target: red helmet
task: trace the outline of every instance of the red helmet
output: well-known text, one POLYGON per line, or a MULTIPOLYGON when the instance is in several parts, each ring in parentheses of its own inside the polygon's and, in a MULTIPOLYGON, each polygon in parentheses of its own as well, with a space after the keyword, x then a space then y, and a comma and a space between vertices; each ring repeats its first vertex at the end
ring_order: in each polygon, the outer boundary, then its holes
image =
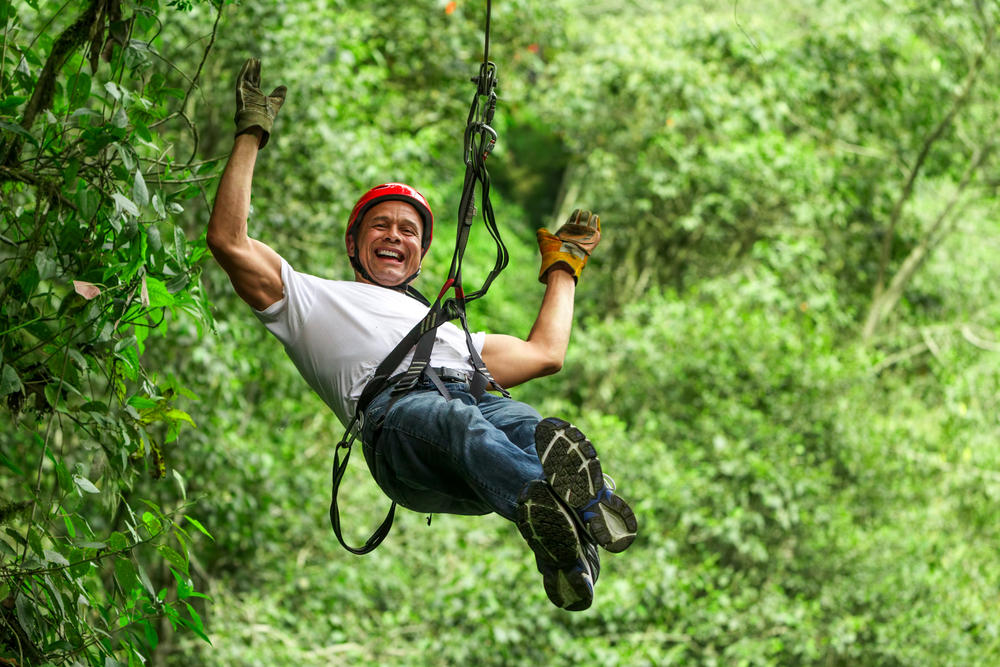
POLYGON ((414 188, 408 185, 400 183, 386 183, 375 187, 364 194, 355 205, 350 215, 345 235, 345 239, 351 235, 356 222, 362 220, 365 214, 370 208, 383 201, 402 201, 411 205, 416 209, 423 222, 422 247, 425 254, 431 242, 433 227, 433 214, 426 199, 414 188))

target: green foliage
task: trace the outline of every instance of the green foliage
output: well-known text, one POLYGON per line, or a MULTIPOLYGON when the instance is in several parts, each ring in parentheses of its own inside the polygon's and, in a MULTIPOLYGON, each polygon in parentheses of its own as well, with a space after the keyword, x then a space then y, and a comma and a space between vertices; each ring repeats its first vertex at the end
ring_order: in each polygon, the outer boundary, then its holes
MULTIPOLYGON (((230 306, 224 279, 206 274, 220 305, 217 353, 197 361, 192 374, 213 379, 197 393, 215 408, 191 443, 214 485, 202 511, 218 540, 204 552, 206 567, 216 573, 213 648, 185 640, 171 662, 210 664, 848 664, 991 663, 1000 652, 988 591, 999 570, 988 517, 996 494, 995 364, 994 185, 982 177, 966 195, 968 215, 915 276, 898 311, 874 345, 858 344, 859 321, 870 302, 892 211, 922 143, 949 104, 982 35, 973 5, 956 5, 947 21, 933 5, 916 4, 907 11, 848 2, 747 9, 741 4, 583 8, 557 2, 533 13, 513 4, 518 30, 494 41, 502 86, 494 199, 513 256, 511 268, 472 313, 474 327, 526 335, 539 297, 532 230, 582 202, 602 212, 606 236, 577 289, 578 325, 564 371, 516 390, 516 397, 581 424, 640 517, 641 537, 625 555, 605 557, 594 608, 578 616, 558 612, 545 600, 530 558, 509 526, 495 518, 401 515, 387 543, 363 560, 344 554, 325 530, 328 472, 337 426, 243 309, 230 306)), ((279 130, 257 169, 253 229, 304 271, 345 278, 340 242, 347 211, 362 188, 388 178, 414 180, 428 195, 442 224, 422 281, 432 292, 448 254, 449 214, 459 187, 458 139, 467 95, 461 65, 476 59, 472 13, 448 21, 441 6, 420 2, 391 12, 346 3, 333 13, 309 7, 314 32, 278 9, 232 17, 245 44, 265 42, 275 81, 290 86, 286 134, 279 130)), ((929 153, 895 234, 888 270, 897 268, 959 182, 970 142, 989 138, 984 84, 929 153)), ((387 504, 355 460, 342 493, 348 536, 356 542, 380 520, 387 504)), ((490 245, 475 237, 468 258, 485 261, 490 245)), ((224 81, 246 49, 243 44, 220 71, 224 81)), ((982 80, 996 81, 996 64, 990 57, 982 80)))
POLYGON ((173 320, 191 316, 204 329, 212 322, 198 281, 204 241, 189 242, 178 217, 212 170, 206 164, 176 159, 171 142, 158 128, 169 120, 187 93, 175 85, 151 41, 160 29, 157 3, 71 3, 64 15, 4 3, 4 43, 0 87, 4 95, 0 157, 0 336, 1 464, 8 473, 0 483, 0 494, 20 511, 4 517, 2 538, 3 624, 0 633, 0 657, 23 664, 139 664, 159 645, 159 618, 206 638, 202 621, 191 603, 203 596, 192 588, 189 569, 190 527, 206 530, 189 516, 181 493, 167 510, 136 489, 140 476, 165 477, 169 455, 182 429, 195 423, 180 404, 195 397, 170 371, 151 370, 142 360, 147 348, 159 346, 173 320))
MULTIPOLYGON (((73 1, 64 9, 2 4, 6 45, 0 70, 0 279, 0 422, 1 656, 27 664, 330 665, 993 664, 1000 654, 995 605, 998 475, 998 330, 996 128, 995 2, 642 3, 494 2, 492 56, 500 71, 493 201, 512 255, 511 267, 470 314, 474 328, 525 336, 541 296, 533 231, 580 205, 600 211, 606 232, 577 289, 577 328, 563 372, 516 389, 515 397, 580 424, 640 518, 640 538, 626 554, 605 556, 594 607, 580 615, 556 611, 546 599, 530 554, 510 525, 498 518, 400 515, 386 544, 363 560, 342 552, 328 529, 329 471, 340 428, 206 256, 202 235, 218 165, 231 146, 232 82, 245 56, 261 56, 263 88, 287 85, 290 93, 256 169, 250 230, 303 271, 337 279, 351 276, 341 248, 347 213, 361 190, 386 180, 410 180, 429 197, 439 223, 419 287, 434 293, 447 263, 461 176, 462 131, 482 46, 482 4, 432 0, 404 3, 156 3, 145 0, 101 19, 97 55, 111 34, 109 60, 92 61, 94 35, 67 50, 61 36, 92 5, 73 1), (863 339, 865 316, 922 243, 928 250, 871 337, 863 339)), ((389 506, 356 455, 341 494, 348 540, 360 543, 389 506)), ((471 284, 492 261, 492 243, 476 228, 466 260, 471 284)))

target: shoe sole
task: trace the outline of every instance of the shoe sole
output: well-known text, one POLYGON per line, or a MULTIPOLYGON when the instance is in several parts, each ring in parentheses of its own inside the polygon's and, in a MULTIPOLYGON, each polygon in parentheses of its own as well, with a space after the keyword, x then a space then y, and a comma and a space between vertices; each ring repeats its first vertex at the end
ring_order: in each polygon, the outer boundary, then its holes
POLYGON ((585 560, 580 552, 579 539, 570 511, 561 504, 547 484, 539 480, 527 486, 519 501, 516 522, 519 530, 535 554, 538 570, 543 576, 543 584, 550 601, 558 607, 571 611, 579 611, 591 607, 594 594, 593 580, 591 574, 579 568, 578 563, 585 560))
POLYGON ((637 532, 637 521, 633 511, 624 500, 607 488, 595 448, 580 430, 562 419, 548 418, 540 421, 535 431, 536 448, 546 478, 558 497, 578 513, 588 532, 598 545, 610 552, 621 552, 628 548, 634 540, 637 532))

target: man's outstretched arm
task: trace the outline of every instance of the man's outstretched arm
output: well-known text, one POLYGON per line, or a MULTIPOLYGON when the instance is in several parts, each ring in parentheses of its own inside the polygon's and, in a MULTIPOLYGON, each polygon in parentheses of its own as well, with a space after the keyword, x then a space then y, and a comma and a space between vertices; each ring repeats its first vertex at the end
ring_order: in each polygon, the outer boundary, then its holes
POLYGON ((267 143, 274 118, 284 99, 285 87, 279 87, 267 97, 259 89, 260 62, 250 58, 244 65, 237 79, 237 104, 236 121, 237 129, 233 149, 221 179, 207 232, 207 243, 217 261, 226 272, 237 294, 252 307, 262 310, 283 297, 280 258, 270 247, 249 237, 247 230, 253 172, 258 152, 267 143))
POLYGON ((555 373, 561 369, 566 355, 572 327, 576 283, 589 255, 600 241, 600 218, 595 214, 577 210, 570 217, 569 221, 553 234, 544 229, 538 231, 538 241, 542 256, 542 261, 539 279, 546 287, 539 313, 527 339, 498 334, 487 334, 481 357, 494 378, 503 387, 512 387, 532 379, 555 373))
POLYGON ((266 245, 248 236, 247 221, 249 214, 251 183, 260 140, 258 134, 252 131, 237 136, 228 162, 221 179, 207 232, 207 243, 216 260, 226 272, 237 294, 251 307, 262 310, 283 297, 280 259, 276 252, 266 245))
POLYGON ((554 269, 549 272, 547 285, 538 316, 526 340, 514 336, 499 334, 487 334, 481 357, 494 378, 501 386, 512 387, 532 379, 555 373, 561 369, 565 358, 571 331, 574 306, 575 284, 572 274, 564 270, 554 269))

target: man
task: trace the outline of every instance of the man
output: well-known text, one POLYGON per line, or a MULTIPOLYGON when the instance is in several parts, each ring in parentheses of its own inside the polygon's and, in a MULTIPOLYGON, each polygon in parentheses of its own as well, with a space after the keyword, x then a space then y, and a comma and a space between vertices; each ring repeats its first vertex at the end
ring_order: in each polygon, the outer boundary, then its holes
MULTIPOLYGON (((473 397, 468 380, 474 369, 466 334, 448 322, 438 328, 430 362, 450 396, 449 401, 426 376, 404 396, 391 397, 391 387, 374 398, 366 410, 361 435, 366 460, 377 483, 396 502, 415 511, 476 515, 495 512, 515 523, 533 551, 550 601, 563 609, 580 610, 590 607, 599 567, 597 545, 615 553, 628 547, 636 536, 636 518, 628 505, 607 486, 594 448, 579 430, 560 419, 544 419, 531 406, 489 393, 473 397)), ((433 235, 433 214, 424 196, 409 186, 392 182, 372 189, 360 198, 350 217, 345 242, 356 280, 330 281, 297 272, 271 248, 247 235, 252 174, 258 152, 266 143, 285 94, 284 86, 265 96, 259 88, 259 60, 245 62, 237 81, 236 137, 218 191, 207 234, 210 250, 228 275, 236 292, 280 341, 303 376, 345 425, 350 422, 362 390, 381 361, 427 312, 427 307, 404 292, 418 272, 433 235)), ((471 343, 495 381, 507 388, 561 369, 571 330, 575 285, 587 258, 600 239, 599 216, 579 211, 555 234, 538 230, 542 259, 540 280, 547 285, 539 314, 527 339, 495 334, 472 334, 471 343)))

